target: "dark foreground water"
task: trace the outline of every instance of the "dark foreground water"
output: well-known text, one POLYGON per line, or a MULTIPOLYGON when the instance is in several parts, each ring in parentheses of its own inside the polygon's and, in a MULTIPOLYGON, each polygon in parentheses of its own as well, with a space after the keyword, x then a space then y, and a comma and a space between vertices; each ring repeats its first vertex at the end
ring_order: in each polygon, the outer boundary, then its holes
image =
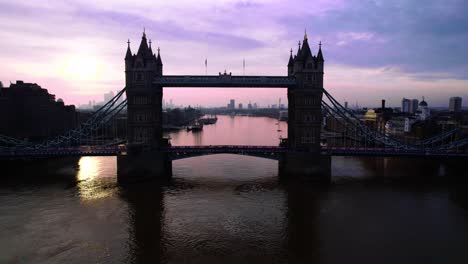
MULTIPOLYGON (((135 184, 122 189, 116 182, 116 159, 112 157, 82 157, 75 167, 73 161, 65 162, 72 165, 55 171, 54 176, 44 170, 25 170, 24 175, 1 175, 5 179, 0 186, 0 263, 439 263, 468 263, 468 187, 449 185, 435 173, 418 169, 421 161, 414 160, 404 163, 398 161, 351 158, 333 158, 333 186, 325 187, 303 182, 280 182, 277 173, 278 163, 272 160, 232 155, 214 155, 176 161, 173 165, 173 180, 165 185, 150 183, 135 184), (393 180, 402 171, 418 180, 393 180), (376 164, 386 165, 386 173, 378 172, 376 164)), ((206 127, 202 133, 195 134, 184 131, 171 134, 173 144, 242 144, 277 145, 278 137, 287 130, 285 122, 278 125, 274 119, 245 117, 219 117, 218 124, 206 127)))

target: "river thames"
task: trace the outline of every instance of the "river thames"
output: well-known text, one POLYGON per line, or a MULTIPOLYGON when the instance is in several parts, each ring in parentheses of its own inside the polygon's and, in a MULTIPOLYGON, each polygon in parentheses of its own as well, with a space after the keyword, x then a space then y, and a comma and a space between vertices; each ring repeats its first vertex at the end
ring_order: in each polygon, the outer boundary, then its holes
MULTIPOLYGON (((24 169, 22 173, 2 173, 3 182, 0 186, 0 263, 468 263, 468 188, 450 184, 435 172, 423 170, 423 166, 408 166, 397 161, 366 158, 334 157, 332 161, 332 185, 327 187, 304 182, 278 180, 278 161, 237 155, 213 155, 173 161, 173 179, 168 184, 145 182, 122 187, 116 183, 116 157, 83 157, 70 165, 50 173, 40 169, 24 169), (379 172, 377 164, 384 164, 385 172, 379 172)), ((167 134, 173 145, 278 145, 280 137, 287 137, 287 124, 270 118, 238 116, 219 116, 216 125, 206 125, 202 132, 179 131, 167 134)), ((413 160, 414 164, 421 165, 424 161, 413 160)))

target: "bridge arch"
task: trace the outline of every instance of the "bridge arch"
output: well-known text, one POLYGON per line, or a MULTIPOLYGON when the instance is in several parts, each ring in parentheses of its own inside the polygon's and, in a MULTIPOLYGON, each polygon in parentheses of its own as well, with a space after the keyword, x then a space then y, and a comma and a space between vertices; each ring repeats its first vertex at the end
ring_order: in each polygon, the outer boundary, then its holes
POLYGON ((199 146, 171 147, 168 152, 168 156, 170 160, 176 160, 194 157, 219 154, 231 154, 245 156, 249 156, 270 159, 275 160, 279 160, 281 154, 287 150, 283 147, 269 146, 234 146, 226 145, 224 146, 199 146))
POLYGON ((277 160, 277 162, 280 158, 280 154, 276 153, 259 153, 239 152, 235 153, 227 151, 226 152, 206 153, 174 153, 169 156, 172 161, 180 160, 184 159, 191 158, 206 156, 219 155, 226 154, 244 156, 262 158, 272 160, 277 160))

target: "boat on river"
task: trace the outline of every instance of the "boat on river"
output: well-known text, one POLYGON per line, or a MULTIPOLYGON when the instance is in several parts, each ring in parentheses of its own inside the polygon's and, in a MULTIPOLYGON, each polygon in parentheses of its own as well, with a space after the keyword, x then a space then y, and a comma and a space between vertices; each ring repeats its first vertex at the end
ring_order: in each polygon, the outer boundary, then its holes
POLYGON ((214 124, 216 123, 218 119, 217 116, 213 116, 215 117, 208 117, 199 119, 199 122, 203 124, 203 125, 207 125, 214 124))
POLYGON ((201 131, 203 128, 203 124, 204 123, 196 121, 198 122, 196 122, 192 125, 191 126, 187 126, 187 131, 198 132, 196 131, 201 131))

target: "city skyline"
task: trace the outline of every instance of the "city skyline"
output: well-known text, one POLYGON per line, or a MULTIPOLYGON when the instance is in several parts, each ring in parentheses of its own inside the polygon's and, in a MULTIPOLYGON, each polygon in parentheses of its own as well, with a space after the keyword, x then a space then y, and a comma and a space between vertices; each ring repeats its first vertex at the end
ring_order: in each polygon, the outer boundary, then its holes
MULTIPOLYGON (((250 104, 253 106, 254 105, 259 108, 269 108, 273 106, 278 106, 278 101, 284 102, 280 104, 286 106, 288 105, 287 98, 279 97, 275 99, 273 98, 269 98, 270 102, 263 105, 256 102, 256 98, 249 98, 247 95, 245 101, 242 101, 236 98, 231 98, 228 100, 235 100, 236 104, 240 102, 246 106, 250 104)), ((399 109, 403 112, 409 112, 414 113, 418 107, 419 99, 425 100, 424 95, 423 97, 410 99, 408 98, 402 97, 400 102, 398 102, 394 105, 386 105, 392 108, 399 109), (405 106, 403 106, 403 101, 408 100, 414 105, 410 106, 410 110, 405 110, 405 106)), ((177 102, 173 102, 173 98, 164 97, 162 101, 163 103, 163 107, 167 107, 172 104, 172 108, 188 107, 192 107, 221 108, 226 107, 225 102, 218 102, 211 105, 189 104, 184 105, 177 102)), ((353 102, 349 102, 345 100, 342 103, 348 108, 352 109, 373 108, 377 108, 381 107, 381 101, 371 103, 370 105, 363 105, 359 104, 359 101, 353 102)), ((102 105, 110 100, 105 98, 111 94, 115 94, 113 90, 106 92, 102 95, 100 100, 90 100, 81 105, 77 105, 78 108, 86 108, 87 106, 102 105), (101 100, 103 96, 104 100, 101 100)), ((447 104, 442 106, 433 106, 429 104, 429 108, 434 108, 449 109, 453 99, 458 98, 462 99, 463 98, 456 96, 447 98, 447 104)), ((468 108, 464 105, 461 99, 460 109, 465 109, 468 108)), ((233 91, 237 90, 236 88, 232 88, 233 91)), ((229 88, 220 88, 223 89, 231 89, 229 88)), ((114 91, 117 93, 119 91, 114 91)))
MULTIPOLYGON (((112 7, 101 1, 93 2, 84 0, 67 3, 53 1, 46 4, 17 1, 13 3, 0 3, 2 19, 0 54, 4 59, 0 79, 8 87, 8 81, 20 80, 39 84, 69 104, 79 105, 102 98, 102 94, 110 90, 116 91, 124 86, 123 60, 128 37, 135 53, 144 26, 154 45, 160 47, 166 74, 205 74, 205 59, 208 65, 208 74, 215 75, 225 70, 241 76, 245 60, 245 74, 287 75, 286 66, 290 48, 297 52, 297 44, 306 27, 311 47, 315 51, 322 40, 326 65, 325 87, 341 100, 366 106, 378 105, 381 99, 386 99, 389 106, 399 106, 403 97, 420 99, 423 95, 432 107, 448 107, 449 98, 455 96, 466 98, 468 94, 466 51, 467 30, 464 26, 468 21, 464 14, 468 4, 461 1, 428 1, 423 7, 416 3, 365 1, 319 1, 313 4, 304 2, 252 1, 220 1, 215 4, 202 1, 201 5, 187 0, 182 4, 142 2, 138 4, 114 3, 112 7), (259 23, 257 16, 263 17, 259 23)), ((244 91, 229 89, 184 88, 176 90, 165 88, 165 98, 172 98, 184 105, 197 105, 216 106, 231 98, 246 102, 253 99, 262 105, 269 105, 280 97, 287 103, 285 89, 251 89, 244 91)))

